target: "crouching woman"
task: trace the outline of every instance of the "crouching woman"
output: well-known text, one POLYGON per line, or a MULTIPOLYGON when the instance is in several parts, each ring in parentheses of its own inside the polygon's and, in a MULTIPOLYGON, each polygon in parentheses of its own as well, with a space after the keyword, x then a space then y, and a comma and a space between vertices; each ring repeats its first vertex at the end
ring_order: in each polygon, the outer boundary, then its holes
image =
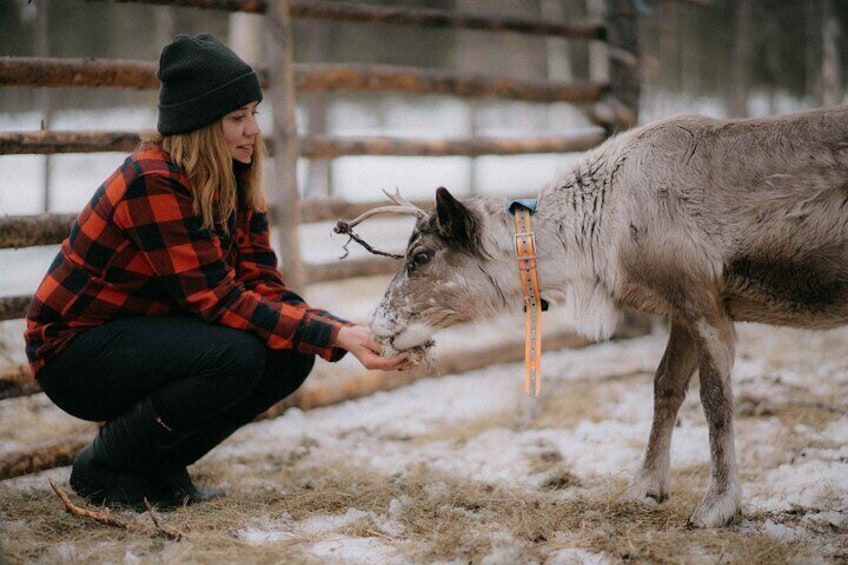
POLYGON ((158 134, 144 143, 98 188, 79 216, 35 294, 27 316, 26 349, 32 371, 48 398, 74 417, 106 423, 74 460, 70 483, 77 493, 100 505, 141 507, 145 498, 161 508, 201 500, 216 493, 194 486, 186 468, 238 429, 293 392, 306 380, 316 355, 334 362, 350 351, 367 369, 395 370, 404 362, 404 355, 384 359, 368 330, 311 306, 285 285, 270 240, 260 183, 263 142, 255 114, 263 95, 255 72, 211 34, 193 36, 180 35, 161 52, 157 75, 160 80, 158 134))

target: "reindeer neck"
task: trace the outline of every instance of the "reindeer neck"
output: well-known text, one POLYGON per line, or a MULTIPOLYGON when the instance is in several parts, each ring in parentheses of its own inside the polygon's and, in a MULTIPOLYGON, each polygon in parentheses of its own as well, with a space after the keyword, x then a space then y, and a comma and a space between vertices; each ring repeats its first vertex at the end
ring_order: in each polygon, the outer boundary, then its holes
POLYGON ((580 332, 591 337, 601 337, 608 334, 614 328, 616 318, 613 295, 618 280, 615 274, 616 250, 612 240, 612 184, 613 174, 604 155, 596 151, 588 154, 568 173, 539 193, 533 220, 537 251, 537 265, 542 297, 553 304, 565 304, 568 316, 580 332), (583 296, 580 303, 574 301, 583 296))

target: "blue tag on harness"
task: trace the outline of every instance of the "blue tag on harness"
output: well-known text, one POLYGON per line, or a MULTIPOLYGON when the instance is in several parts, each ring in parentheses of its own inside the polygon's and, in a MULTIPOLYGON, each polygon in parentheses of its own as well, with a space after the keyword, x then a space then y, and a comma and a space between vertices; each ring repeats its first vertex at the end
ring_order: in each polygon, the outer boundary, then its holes
POLYGON ((527 209, 531 214, 535 213, 537 206, 537 199, 516 199, 511 202, 508 208, 510 213, 514 214, 516 208, 521 207, 527 209))

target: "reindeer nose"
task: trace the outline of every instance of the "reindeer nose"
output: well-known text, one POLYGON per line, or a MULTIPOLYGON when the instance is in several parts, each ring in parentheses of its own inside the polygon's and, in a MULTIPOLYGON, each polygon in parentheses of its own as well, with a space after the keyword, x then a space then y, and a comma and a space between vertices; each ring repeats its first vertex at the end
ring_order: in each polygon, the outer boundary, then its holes
POLYGON ((397 350, 405 350, 424 345, 430 340, 435 332, 435 328, 422 323, 415 322, 405 327, 401 330, 395 332, 395 336, 392 343, 397 350))

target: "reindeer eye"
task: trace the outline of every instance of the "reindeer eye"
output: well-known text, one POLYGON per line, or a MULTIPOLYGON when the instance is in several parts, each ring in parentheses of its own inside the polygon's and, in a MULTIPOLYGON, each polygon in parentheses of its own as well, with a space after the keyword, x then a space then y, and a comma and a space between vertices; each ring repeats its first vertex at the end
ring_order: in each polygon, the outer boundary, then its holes
POLYGON ((413 254, 409 262, 408 267, 409 271, 412 272, 417 268, 423 265, 429 261, 431 256, 429 252, 420 251, 413 254))

